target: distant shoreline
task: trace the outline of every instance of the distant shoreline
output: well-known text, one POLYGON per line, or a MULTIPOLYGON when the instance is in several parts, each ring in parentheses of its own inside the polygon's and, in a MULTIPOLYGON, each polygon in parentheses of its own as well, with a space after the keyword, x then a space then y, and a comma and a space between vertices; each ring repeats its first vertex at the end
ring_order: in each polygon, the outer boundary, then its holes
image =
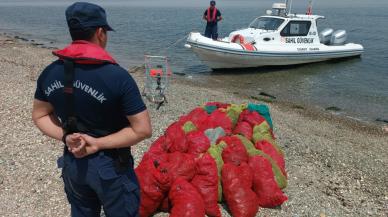
POLYGON ((58 47, 57 46, 53 46, 55 42, 51 41, 46 41, 42 42, 41 40, 31 39, 30 39, 22 34, 5 32, 0 30, 0 36, 2 36, 11 39, 18 40, 19 42, 26 43, 30 44, 39 48, 50 49, 58 49, 58 47))

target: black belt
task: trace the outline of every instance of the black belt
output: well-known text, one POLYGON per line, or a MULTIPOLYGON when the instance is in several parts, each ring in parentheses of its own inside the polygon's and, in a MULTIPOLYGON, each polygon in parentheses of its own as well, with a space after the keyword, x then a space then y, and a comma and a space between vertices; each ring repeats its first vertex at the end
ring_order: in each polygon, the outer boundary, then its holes
MULTIPOLYGON (((116 169, 120 172, 123 172, 131 167, 135 166, 134 165, 134 160, 131 154, 131 149, 129 148, 122 148, 118 149, 112 149, 100 150, 97 154, 102 152, 105 155, 112 158, 114 160, 116 169)), ((66 145, 65 144, 64 151, 64 155, 67 154, 71 154, 68 150, 66 145)))

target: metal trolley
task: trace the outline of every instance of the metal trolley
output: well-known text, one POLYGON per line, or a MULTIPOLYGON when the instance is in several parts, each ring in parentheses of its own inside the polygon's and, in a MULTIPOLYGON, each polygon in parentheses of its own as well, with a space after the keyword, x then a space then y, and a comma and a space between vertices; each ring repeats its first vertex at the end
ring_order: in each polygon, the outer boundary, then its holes
POLYGON ((167 98, 166 100, 165 92, 169 84, 169 80, 172 74, 168 61, 168 58, 165 56, 157 56, 145 55, 145 82, 143 91, 142 95, 146 97, 150 102, 157 104, 157 110, 165 103, 167 103, 167 98))

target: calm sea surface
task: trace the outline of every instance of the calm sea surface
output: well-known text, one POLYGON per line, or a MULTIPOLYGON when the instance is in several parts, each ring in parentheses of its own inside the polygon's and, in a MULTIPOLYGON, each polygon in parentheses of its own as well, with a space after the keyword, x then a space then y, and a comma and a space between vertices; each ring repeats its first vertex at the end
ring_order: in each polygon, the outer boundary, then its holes
MULTIPOLYGON (((348 41, 362 44, 366 52, 358 58, 288 67, 267 67, 256 69, 221 72, 213 72, 199 61, 191 51, 183 47, 184 40, 169 49, 165 49, 192 31, 204 31, 205 23, 201 20, 202 14, 209 1, 170 0, 162 1, 151 0, 137 1, 114 1, 95 1, 106 8, 109 22, 116 31, 109 34, 110 39, 108 49, 125 68, 142 64, 144 54, 161 55, 168 55, 174 72, 185 73, 186 78, 210 87, 214 85, 228 87, 234 91, 253 96, 263 92, 276 96, 280 100, 316 106, 323 108, 338 107, 341 114, 363 120, 388 119, 388 0, 364 1, 358 0, 330 1, 314 0, 314 14, 324 15, 326 19, 319 22, 319 28, 346 29, 348 34, 348 41)), ((61 47, 70 42, 65 22, 64 11, 72 1, 22 1, 0 0, 0 31, 17 35, 53 46, 61 47)), ((263 14, 272 5, 273 1, 265 0, 243 0, 239 1, 219 0, 218 4, 224 19, 219 25, 220 36, 227 36, 229 32, 246 26, 256 17, 263 14)), ((306 0, 294 0, 293 11, 304 13, 306 0)))

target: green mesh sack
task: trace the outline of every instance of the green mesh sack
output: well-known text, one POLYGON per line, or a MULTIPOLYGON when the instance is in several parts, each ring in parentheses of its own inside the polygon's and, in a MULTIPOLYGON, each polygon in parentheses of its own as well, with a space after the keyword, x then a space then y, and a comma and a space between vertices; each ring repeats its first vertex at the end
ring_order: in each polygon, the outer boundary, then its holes
POLYGON ((275 179, 281 189, 286 187, 287 185, 287 180, 280 168, 274 160, 268 155, 260 150, 259 150, 255 148, 253 143, 245 137, 240 135, 234 135, 240 139, 240 140, 244 145, 250 157, 257 155, 263 156, 264 157, 269 160, 272 166, 272 169, 275 176, 275 179))
POLYGON ((250 140, 245 137, 241 135, 236 135, 234 136, 238 137, 245 147, 249 155, 252 156, 255 152, 256 154, 256 150, 257 150, 254 145, 250 140))
POLYGON ((254 143, 258 142, 259 141, 265 140, 272 144, 277 151, 283 156, 284 156, 284 152, 283 151, 276 143, 275 139, 273 138, 269 124, 265 121, 259 125, 255 125, 253 129, 253 134, 252 139, 254 143))
POLYGON ((282 172, 280 168, 274 160, 268 155, 260 150, 255 149, 257 150, 250 153, 249 152, 250 157, 258 155, 265 157, 267 159, 268 159, 271 164, 273 173, 274 173, 275 179, 280 189, 283 189, 287 187, 287 179, 285 175, 282 172))
POLYGON ((184 127, 182 127, 184 131, 186 134, 190 132, 198 130, 197 129, 197 128, 191 121, 187 121, 183 126, 184 127))
POLYGON ((222 153, 223 149, 228 145, 225 142, 221 141, 218 145, 212 144, 208 150, 208 152, 214 159, 216 163, 217 167, 218 175, 219 179, 218 182, 218 202, 222 202, 222 194, 221 175, 221 171, 224 164, 222 157, 222 153))
POLYGON ((268 106, 263 104, 257 104, 249 103, 247 107, 248 110, 251 111, 255 111, 259 113, 260 115, 264 117, 269 124, 270 128, 273 129, 273 125, 269 110, 268 106))
POLYGON ((237 123, 241 112, 246 109, 247 106, 245 104, 239 105, 235 104, 231 104, 226 110, 227 115, 232 121, 234 127, 237 123))
POLYGON ((253 128, 253 134, 252 139, 255 144, 257 141, 266 140, 272 143, 273 141, 274 143, 274 139, 271 133, 269 124, 265 121, 259 125, 255 125, 253 128))

